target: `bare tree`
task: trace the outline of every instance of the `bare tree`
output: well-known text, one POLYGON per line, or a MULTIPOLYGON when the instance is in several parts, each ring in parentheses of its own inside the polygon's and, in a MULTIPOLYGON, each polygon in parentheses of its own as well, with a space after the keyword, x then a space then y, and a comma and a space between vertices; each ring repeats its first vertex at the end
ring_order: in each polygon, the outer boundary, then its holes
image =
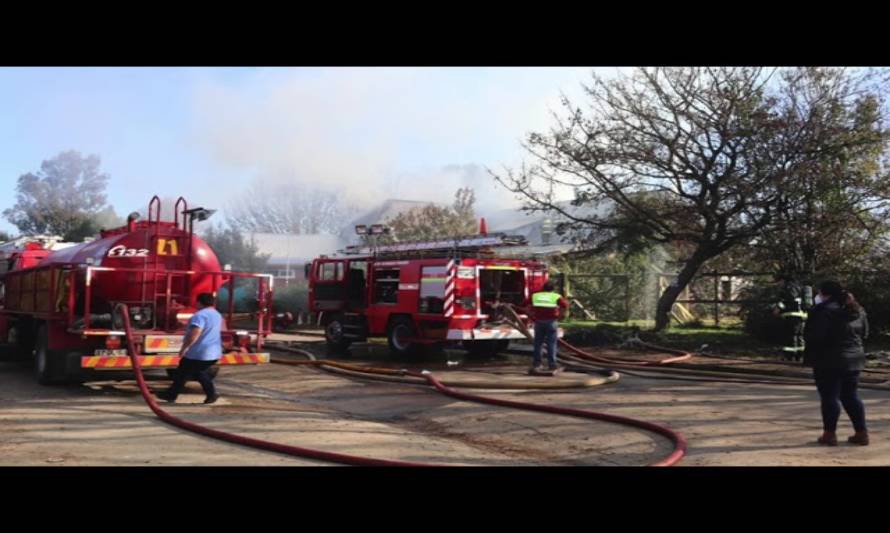
POLYGON ((336 234, 342 229, 348 208, 337 193, 294 183, 271 184, 256 180, 248 190, 236 201, 231 203, 227 209, 227 219, 231 226, 241 231, 276 233, 309 234, 325 233, 336 234))
POLYGON ((865 81, 839 69, 793 69, 781 71, 753 68, 641 68, 610 81, 594 75, 592 84, 585 87, 591 108, 586 113, 564 98, 565 117, 556 117, 556 125, 548 134, 532 133, 524 146, 534 159, 519 170, 493 175, 501 184, 525 200, 528 211, 556 211, 565 221, 563 228, 583 236, 588 246, 598 249, 636 243, 682 244, 690 250, 674 283, 661 294, 656 309, 656 331, 667 327, 672 304, 705 262, 737 246, 746 246, 774 224, 782 192, 791 181, 821 161, 840 157, 850 146, 873 145, 882 139, 846 135, 857 126, 841 121, 828 121, 825 116, 839 107, 855 115, 859 96, 868 92, 865 81), (569 187, 574 193, 573 207, 610 206, 591 213, 557 204, 554 191, 569 187))

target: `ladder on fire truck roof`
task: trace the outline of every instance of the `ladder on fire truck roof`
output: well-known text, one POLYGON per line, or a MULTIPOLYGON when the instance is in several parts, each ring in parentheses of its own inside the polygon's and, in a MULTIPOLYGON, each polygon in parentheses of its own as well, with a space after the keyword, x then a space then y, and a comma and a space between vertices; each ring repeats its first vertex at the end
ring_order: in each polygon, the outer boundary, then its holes
POLYGON ((491 234, 487 235, 465 236, 451 239, 444 239, 425 241, 412 241, 374 246, 358 245, 345 247, 344 253, 351 255, 374 255, 378 256, 407 255, 430 255, 467 252, 481 252, 489 248, 505 246, 522 246, 527 245, 526 237, 522 236, 499 234, 491 234))

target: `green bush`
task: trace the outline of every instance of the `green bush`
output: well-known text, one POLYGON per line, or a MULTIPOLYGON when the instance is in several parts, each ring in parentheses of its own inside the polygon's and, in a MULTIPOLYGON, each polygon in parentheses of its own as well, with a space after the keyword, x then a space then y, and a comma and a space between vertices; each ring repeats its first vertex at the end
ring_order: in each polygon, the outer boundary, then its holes
MULTIPOLYGON (((288 286, 281 285, 273 292, 273 312, 284 312, 289 311, 293 313, 308 311, 308 289, 306 285, 293 283, 288 286)), ((235 302, 234 311, 238 313, 252 313, 257 311, 257 289, 256 282, 252 280, 236 280, 234 295, 235 302)), ((228 286, 223 286, 218 292, 219 309, 227 309, 229 300, 228 286)))
MULTIPOLYGON (((890 272, 885 271, 877 272, 860 272, 849 275, 829 276, 821 276, 813 284, 815 294, 820 280, 832 278, 846 286, 867 311, 872 336, 890 332, 890 272)), ((742 303, 742 315, 746 332, 755 337, 766 342, 779 343, 783 342, 783 323, 781 318, 775 316, 769 303, 742 303)), ((748 300, 757 300, 772 302, 779 300, 780 288, 773 286, 763 286, 746 289, 741 298, 748 300)))
POLYGON ((839 281, 846 284, 848 289, 865 309, 868 317, 871 333, 875 335, 890 331, 890 271, 881 271, 877 272, 867 272, 857 273, 839 281))
POLYGON ((308 311, 308 287, 304 284, 297 284, 293 283, 285 287, 282 287, 276 290, 273 296, 273 312, 277 313, 284 312, 298 313, 308 311))
POLYGON ((567 327, 564 338, 566 342, 583 346, 603 346, 619 344, 623 342, 628 338, 639 333, 639 329, 635 327, 607 324, 598 324, 594 326, 567 327))
MULTIPOLYGON (((256 286, 241 283, 242 280, 236 280, 234 292, 234 313, 251 313, 257 311, 256 290, 256 286)), ((223 286, 218 290, 217 297, 218 302, 217 307, 220 309, 228 309, 229 303, 229 291, 228 286, 223 286)))
POLYGON ((746 333, 764 342, 780 344, 784 341, 784 324, 782 318, 774 314, 773 303, 780 299, 781 288, 774 285, 751 286, 742 290, 740 296, 741 300, 753 300, 754 302, 740 304, 741 310, 741 315, 746 333))

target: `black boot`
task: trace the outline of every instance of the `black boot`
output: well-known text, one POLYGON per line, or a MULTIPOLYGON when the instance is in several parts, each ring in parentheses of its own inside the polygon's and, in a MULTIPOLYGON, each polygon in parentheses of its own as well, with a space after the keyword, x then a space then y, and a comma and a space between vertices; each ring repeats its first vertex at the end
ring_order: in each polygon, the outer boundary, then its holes
POLYGON ((163 391, 156 394, 156 397, 170 403, 175 403, 176 399, 176 397, 172 395, 169 391, 163 391))

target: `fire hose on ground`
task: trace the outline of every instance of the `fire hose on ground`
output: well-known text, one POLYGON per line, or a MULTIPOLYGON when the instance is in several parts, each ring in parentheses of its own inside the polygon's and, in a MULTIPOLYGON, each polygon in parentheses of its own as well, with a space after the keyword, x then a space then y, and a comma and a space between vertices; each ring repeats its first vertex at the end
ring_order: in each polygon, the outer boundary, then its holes
MULTIPOLYGON (((769 374, 754 372, 729 372, 707 368, 684 368, 679 365, 669 367, 668 365, 692 358, 692 353, 655 345, 636 339, 636 344, 650 350, 672 354, 677 356, 657 361, 643 361, 597 356, 584 351, 572 345, 563 339, 559 339, 559 344, 576 356, 574 357, 562 355, 562 359, 572 362, 573 368, 585 371, 599 371, 605 366, 609 369, 617 369, 628 375, 650 379, 656 374, 659 379, 755 384, 788 385, 809 385, 813 380, 807 377, 776 372, 769 374)), ((508 320, 530 340, 533 340, 528 328, 510 304, 505 304, 508 320)), ((877 390, 890 390, 886 382, 872 382, 862 381, 859 386, 864 389, 877 390)))
MULTIPOLYGON (((680 460, 685 453, 687 445, 684 437, 664 426, 636 419, 584 410, 534 404, 493 398, 459 392, 446 386, 428 371, 417 372, 401 369, 399 370, 352 365, 324 360, 316 360, 310 352, 296 348, 289 348, 285 350, 301 354, 310 359, 306 361, 293 361, 278 359, 273 359, 272 363, 299 366, 307 365, 327 369, 338 369, 357 376, 366 377, 368 373, 394 377, 423 378, 439 392, 445 395, 462 400, 525 410, 542 412, 598 420, 636 427, 665 436, 674 443, 675 449, 668 457, 649 466, 671 466, 680 460)), ((498 389, 504 386, 492 381, 489 385, 498 385, 498 389)), ((474 382, 473 387, 481 386, 474 382)), ((399 380, 405 383, 412 382, 399 380)))
MULTIPOLYGON (((678 362, 691 358, 692 354, 680 350, 676 350, 669 348, 659 348, 658 351, 673 354, 673 357, 669 357, 658 361, 642 361, 624 358, 608 358, 587 353, 573 346, 562 339, 558 339, 558 343, 562 346, 583 358, 590 361, 613 365, 621 365, 634 367, 645 366, 659 366, 678 362)), ((513 305, 509 304, 501 304, 501 308, 505 310, 507 320, 529 340, 534 340, 527 326, 516 311, 513 305)))
MULTIPOLYGON (((744 383, 753 384, 796 385, 812 385, 812 379, 808 377, 781 371, 775 371, 767 373, 762 371, 747 371, 727 372, 720 367, 699 365, 699 368, 690 368, 679 365, 671 367, 660 365, 642 367, 623 364, 617 361, 609 364, 609 368, 621 369, 623 373, 634 376, 652 378, 651 374, 658 374, 660 378, 669 379, 744 383), (650 373, 648 377, 640 372, 650 373), (694 376, 700 379, 688 378, 694 376)), ((587 368, 596 369, 591 363, 600 363, 606 358, 594 357, 564 341, 560 340, 561 345, 567 348, 581 359, 580 363, 586 364, 587 368)), ((886 381, 871 380, 867 377, 860 382, 859 387, 872 390, 890 390, 886 381)), ((687 353, 682 351, 637 341, 639 346, 657 351, 664 351, 670 353, 687 353)))
MULTIPOLYGON (((358 466, 446 466, 424 463, 370 458, 287 445, 220 431, 187 421, 171 415, 160 407, 146 384, 134 345, 128 307, 124 304, 117 304, 121 308, 129 354, 138 386, 144 400, 157 417, 167 423, 195 433, 236 444, 292 456, 358 466)), ((602 421, 635 427, 664 436, 673 443, 675 449, 667 456, 649 466, 670 466, 677 463, 685 454, 687 446, 685 438, 677 432, 660 425, 626 417, 570 408, 557 407, 484 397, 460 392, 445 386, 429 371, 417 372, 386 369, 373 369, 377 372, 392 373, 423 379, 440 393, 461 400, 513 408, 602 421)), ((316 360, 315 365, 335 366, 316 360)))
MULTIPOLYGON (((334 373, 369 379, 410 384, 426 385, 430 384, 425 378, 413 377, 405 370, 398 370, 386 368, 376 368, 364 365, 356 365, 326 360, 318 360, 308 351, 298 348, 280 345, 275 345, 274 349, 298 354, 310 358, 305 361, 297 361, 273 358, 272 363, 297 366, 315 366, 334 373)), ((497 389, 510 390, 522 389, 547 390, 583 388, 614 383, 620 379, 620 375, 612 370, 595 369, 590 371, 600 376, 582 381, 575 380, 570 382, 549 380, 526 379, 520 383, 493 379, 489 380, 473 380, 469 382, 444 378, 437 378, 443 386, 457 388, 497 389)))

